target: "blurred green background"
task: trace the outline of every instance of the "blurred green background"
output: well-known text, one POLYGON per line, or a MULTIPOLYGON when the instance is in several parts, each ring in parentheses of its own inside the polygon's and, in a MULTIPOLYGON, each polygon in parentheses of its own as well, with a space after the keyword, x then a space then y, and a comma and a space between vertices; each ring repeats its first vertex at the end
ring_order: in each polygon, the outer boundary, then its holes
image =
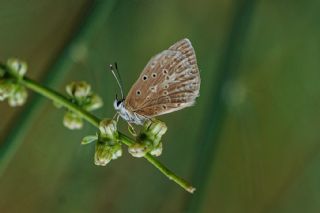
MULTIPOLYGON (((68 0, 45 1, 35 0, 23 0, 5 1, 0 2, 0 58, 2 62, 13 55, 29 62, 28 76, 63 93, 65 84, 73 80, 85 80, 92 84, 95 91, 103 97, 105 106, 94 113, 101 118, 114 116, 113 102, 117 88, 115 80, 107 70, 108 64, 117 61, 127 92, 149 59, 183 37, 190 38, 196 52, 202 80, 200 95, 194 107, 160 117, 170 129, 164 137, 164 151, 159 160, 179 175, 191 181, 197 188, 196 194, 190 195, 160 173, 143 159, 134 159, 125 151, 123 157, 104 167, 98 167, 93 164, 94 145, 80 146, 82 137, 95 131, 88 123, 82 131, 70 131, 62 126, 63 111, 54 108, 51 102, 35 94, 30 97, 26 105, 20 108, 9 108, 5 102, 0 104, 0 213, 27 212, 191 212, 247 213, 270 212, 281 213, 320 212, 320 115, 320 38, 319 15, 320 1, 314 0, 305 1, 293 0, 267 1, 243 0, 237 1, 183 0, 110 0, 106 1, 68 0)), ((122 122, 121 128, 125 133, 126 125, 122 122)))

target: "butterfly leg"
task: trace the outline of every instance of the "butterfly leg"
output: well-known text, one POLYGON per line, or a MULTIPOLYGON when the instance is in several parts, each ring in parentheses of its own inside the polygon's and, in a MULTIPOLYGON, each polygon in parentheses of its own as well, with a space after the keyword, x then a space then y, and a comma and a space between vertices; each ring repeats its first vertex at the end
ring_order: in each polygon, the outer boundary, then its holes
POLYGON ((132 124, 128 122, 128 129, 131 134, 135 137, 137 136, 137 134, 132 124))
POLYGON ((112 120, 116 120, 117 124, 119 120, 119 118, 120 116, 118 112, 114 115, 112 120))

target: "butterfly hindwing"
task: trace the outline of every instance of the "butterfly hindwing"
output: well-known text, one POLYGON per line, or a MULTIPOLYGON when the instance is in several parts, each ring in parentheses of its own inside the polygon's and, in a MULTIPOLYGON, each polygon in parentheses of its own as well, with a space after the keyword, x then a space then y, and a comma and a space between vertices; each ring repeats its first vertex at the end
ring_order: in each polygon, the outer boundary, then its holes
POLYGON ((172 46, 168 49, 158 54, 151 59, 144 69, 139 78, 132 87, 125 101, 125 105, 127 109, 133 112, 146 117, 151 117, 172 112, 193 105, 197 96, 199 95, 200 81, 199 71, 197 65, 195 53, 190 41, 187 39, 183 39, 172 46))

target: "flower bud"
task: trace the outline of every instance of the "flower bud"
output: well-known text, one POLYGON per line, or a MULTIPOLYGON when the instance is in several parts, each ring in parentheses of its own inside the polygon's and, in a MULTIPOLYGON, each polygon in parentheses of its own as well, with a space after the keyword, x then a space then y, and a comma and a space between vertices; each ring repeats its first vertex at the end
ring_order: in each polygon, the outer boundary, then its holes
POLYGON ((95 159, 95 163, 96 165, 105 166, 113 159, 116 159, 122 156, 122 151, 121 144, 117 143, 111 144, 107 142, 109 141, 99 140, 98 140, 96 144, 95 159))
POLYGON ((83 121, 81 117, 80 117, 76 114, 70 111, 69 111, 65 113, 63 121, 64 126, 72 130, 79 129, 81 129, 83 126, 83 121))
POLYGON ((145 122, 144 128, 145 126, 144 130, 146 134, 148 134, 149 137, 153 137, 160 140, 163 135, 164 135, 167 130, 167 127, 164 122, 162 122, 158 120, 152 120, 154 121, 149 120, 145 122))
POLYGON ((107 119, 105 119, 100 122, 99 127, 100 132, 99 134, 99 138, 96 144, 95 160, 95 164, 98 165, 104 166, 109 163, 112 159, 116 159, 122 156, 122 149, 121 145, 118 140, 118 136, 119 137, 116 125, 117 124, 115 120, 107 119))
POLYGON ((147 120, 144 124, 140 133, 137 138, 137 143, 131 146, 130 146, 128 150, 131 155, 135 157, 143 157, 146 153, 150 152, 150 154, 157 156, 161 155, 162 151, 162 143, 160 142, 161 138, 165 133, 167 130, 165 123, 154 119, 153 121, 149 120, 147 120))
POLYGON ((20 77, 23 77, 27 71, 27 66, 26 62, 20 60, 15 58, 10 58, 12 59, 8 59, 7 64, 8 66, 11 70, 15 74, 20 77))
POLYGON ((157 157, 161 155, 162 154, 163 146, 162 148, 162 143, 160 142, 155 148, 150 151, 150 154, 154 156, 158 156, 157 157))
POLYGON ((91 95, 89 99, 90 99, 88 104, 85 107, 86 110, 91 111, 98 109, 98 108, 102 107, 103 103, 102 99, 98 95, 94 94, 92 95, 91 95))
POLYGON ((111 147, 106 144, 106 143, 99 141, 96 144, 96 148, 94 162, 95 160, 95 165, 105 166, 106 165, 112 160, 112 156, 113 156, 111 147))
POLYGON ((141 158, 139 157, 144 157, 151 149, 151 148, 150 144, 144 143, 139 143, 139 142, 134 144, 128 148, 128 152, 134 157, 141 158))
POLYGON ((115 120, 109 119, 105 119, 101 121, 99 125, 100 135, 105 138, 108 138, 110 140, 117 140, 118 136, 117 128, 116 126, 117 124, 115 120))
POLYGON ((80 82, 72 82, 66 86, 66 92, 72 97, 79 99, 83 99, 90 95, 91 93, 91 86, 87 83, 83 81, 78 81, 80 82))
POLYGON ((13 91, 9 97, 9 105, 13 107, 20 106, 21 106, 26 102, 28 95, 27 90, 23 87, 19 85, 15 85, 13 91))
POLYGON ((112 157, 113 160, 118 158, 122 156, 122 150, 120 145, 119 148, 120 149, 115 150, 112 157))
POLYGON ((160 142, 161 138, 165 133, 167 131, 167 127, 164 122, 154 119, 155 120, 147 120, 144 125, 142 129, 141 134, 145 134, 146 135, 146 139, 152 141, 154 146, 158 146, 158 145, 160 142))

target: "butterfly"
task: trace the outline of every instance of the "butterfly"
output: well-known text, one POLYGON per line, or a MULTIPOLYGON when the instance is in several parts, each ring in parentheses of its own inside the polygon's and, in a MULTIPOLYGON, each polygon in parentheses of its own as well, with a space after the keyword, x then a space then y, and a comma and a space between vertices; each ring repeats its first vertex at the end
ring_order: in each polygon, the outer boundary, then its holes
POLYGON ((143 125, 146 120, 161 115, 173 112, 194 105, 195 99, 199 96, 200 82, 200 76, 194 49, 189 39, 185 38, 177 42, 167 49, 152 57, 143 70, 141 74, 130 90, 126 97, 124 99, 121 81, 120 82, 112 70, 112 72, 116 79, 121 90, 122 97, 119 101, 117 97, 114 102, 114 107, 118 114, 129 123, 133 123, 139 125, 143 125))

